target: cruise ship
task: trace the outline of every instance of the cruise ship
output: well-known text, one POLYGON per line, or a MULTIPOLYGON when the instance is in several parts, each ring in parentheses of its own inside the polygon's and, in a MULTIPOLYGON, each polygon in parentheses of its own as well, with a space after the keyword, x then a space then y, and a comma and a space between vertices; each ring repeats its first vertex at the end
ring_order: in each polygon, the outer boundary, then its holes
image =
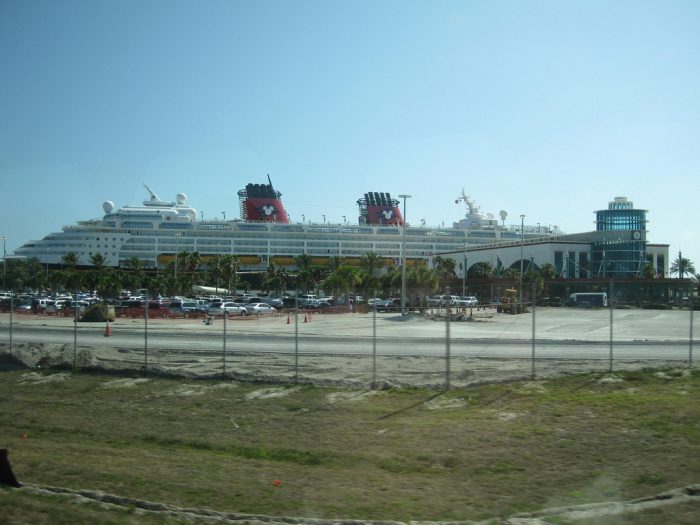
POLYGON ((482 213, 471 197, 462 192, 456 203, 463 203, 467 209, 466 216, 451 226, 439 228, 404 224, 398 201, 388 193, 369 192, 357 201, 359 209, 357 224, 319 224, 291 222, 283 205, 280 192, 274 189, 268 175, 268 184, 249 184, 238 192, 241 218, 232 220, 197 220, 197 210, 189 206, 186 194, 178 193, 174 202, 163 200, 148 186, 144 186, 150 196, 141 205, 125 206, 117 210, 111 201, 103 202, 104 215, 100 218, 78 222, 39 240, 29 241, 15 251, 16 256, 35 258, 44 265, 59 266, 63 256, 70 252, 78 254, 80 266, 89 267, 91 255, 99 254, 105 257, 107 267, 124 267, 127 261, 136 257, 148 268, 167 268, 174 260, 176 253, 197 251, 203 263, 216 255, 237 255, 243 271, 263 271, 271 263, 294 270, 294 257, 306 253, 318 264, 324 265, 332 257, 341 257, 350 264, 358 264, 362 255, 371 252, 396 262, 400 260, 405 236, 407 265, 429 260, 437 254, 462 250, 478 245, 512 241, 523 238, 548 237, 562 233, 555 227, 538 227, 505 226, 506 212, 500 211, 501 224, 492 214, 482 213))

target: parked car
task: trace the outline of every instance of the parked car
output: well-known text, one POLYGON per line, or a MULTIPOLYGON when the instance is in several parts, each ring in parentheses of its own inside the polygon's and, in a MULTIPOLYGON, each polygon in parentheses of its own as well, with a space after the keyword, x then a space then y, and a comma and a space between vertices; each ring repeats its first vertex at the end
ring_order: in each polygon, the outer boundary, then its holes
POLYGON ((172 314, 178 314, 185 315, 193 312, 204 311, 196 301, 181 301, 177 300, 170 303, 169 308, 169 312, 172 314))
POLYGON ((31 307, 32 311, 37 312, 42 312, 46 310, 46 308, 54 304, 53 300, 45 298, 36 298, 31 301, 31 307))
POLYGON ((268 304, 266 303, 252 303, 245 306, 249 314, 261 315, 265 315, 276 314, 277 310, 268 304))
POLYGON ((45 311, 48 312, 56 313, 64 309, 65 307, 70 305, 72 301, 71 299, 57 299, 51 304, 46 306, 45 311))
POLYGON ((283 308, 284 304, 283 299, 279 298, 268 298, 267 300, 267 304, 278 310, 283 308))
POLYGON ((429 306, 437 307, 442 305, 443 297, 442 295, 435 295, 437 296, 428 297, 427 302, 429 306))
POLYGON ((316 299, 311 300, 306 300, 302 307, 300 304, 300 308, 309 309, 323 309, 328 308, 332 306, 329 302, 323 301, 316 299))
MULTIPOLYGON (((377 305, 377 312, 396 312, 401 310, 401 298, 389 298, 384 301, 384 303, 377 305)), ((410 302, 407 297, 405 300, 405 306, 408 307, 410 306, 410 302)))
POLYGON ((464 296, 466 297, 461 297, 462 303, 466 306, 476 306, 478 305, 478 301, 477 297, 473 296, 464 296))
POLYGON ((143 308, 145 303, 145 301, 141 299, 136 299, 132 297, 131 299, 121 301, 120 306, 122 308, 143 308))
POLYGON ((32 310, 32 301, 28 300, 15 299, 14 305, 14 309, 19 311, 28 312, 32 310))
POLYGON ((222 316, 226 312, 229 316, 236 315, 245 316, 249 314, 248 308, 252 305, 245 305, 245 306, 235 302, 226 302, 217 307, 211 306, 209 309, 209 314, 216 316, 222 316))

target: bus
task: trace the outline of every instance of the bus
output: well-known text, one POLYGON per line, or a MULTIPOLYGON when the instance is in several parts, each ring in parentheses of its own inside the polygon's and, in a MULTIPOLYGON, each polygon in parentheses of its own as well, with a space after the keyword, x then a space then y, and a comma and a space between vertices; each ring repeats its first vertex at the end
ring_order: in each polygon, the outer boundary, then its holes
POLYGON ((591 306, 606 307, 608 306, 607 293, 603 292, 592 292, 588 293, 574 293, 570 295, 568 303, 569 306, 591 306))

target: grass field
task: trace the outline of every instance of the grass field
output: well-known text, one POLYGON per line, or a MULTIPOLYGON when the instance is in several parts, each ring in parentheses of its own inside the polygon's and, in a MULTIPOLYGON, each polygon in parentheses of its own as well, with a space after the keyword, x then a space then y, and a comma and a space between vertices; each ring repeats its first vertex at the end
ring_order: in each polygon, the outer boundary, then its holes
MULTIPOLYGON (((418 389, 370 391, 77 374, 65 371, 0 373, 0 446, 8 448, 14 473, 23 483, 99 491, 128 498, 228 512, 316 518, 340 518, 400 520, 486 520, 550 507, 640 498, 700 481, 700 371, 669 370, 574 376, 555 380, 488 385, 446 392, 418 389)), ((76 504, 61 498, 2 488, 0 501, 8 523, 178 523, 185 520, 171 515, 139 515, 127 504, 122 510, 106 509, 97 504, 76 504)), ((699 501, 603 519, 573 521, 568 518, 553 518, 550 523, 688 523, 700 522, 699 501)))

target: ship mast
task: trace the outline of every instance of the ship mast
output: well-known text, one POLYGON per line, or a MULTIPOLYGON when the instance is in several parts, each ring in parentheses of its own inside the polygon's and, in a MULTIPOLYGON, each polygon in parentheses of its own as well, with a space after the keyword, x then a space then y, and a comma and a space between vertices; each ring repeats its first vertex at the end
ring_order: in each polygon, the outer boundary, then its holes
POLYGON ((463 187, 461 194, 455 201, 455 203, 459 203, 461 200, 465 203, 468 208, 469 214, 479 214, 479 209, 475 202, 471 198, 471 197, 466 194, 463 187))

